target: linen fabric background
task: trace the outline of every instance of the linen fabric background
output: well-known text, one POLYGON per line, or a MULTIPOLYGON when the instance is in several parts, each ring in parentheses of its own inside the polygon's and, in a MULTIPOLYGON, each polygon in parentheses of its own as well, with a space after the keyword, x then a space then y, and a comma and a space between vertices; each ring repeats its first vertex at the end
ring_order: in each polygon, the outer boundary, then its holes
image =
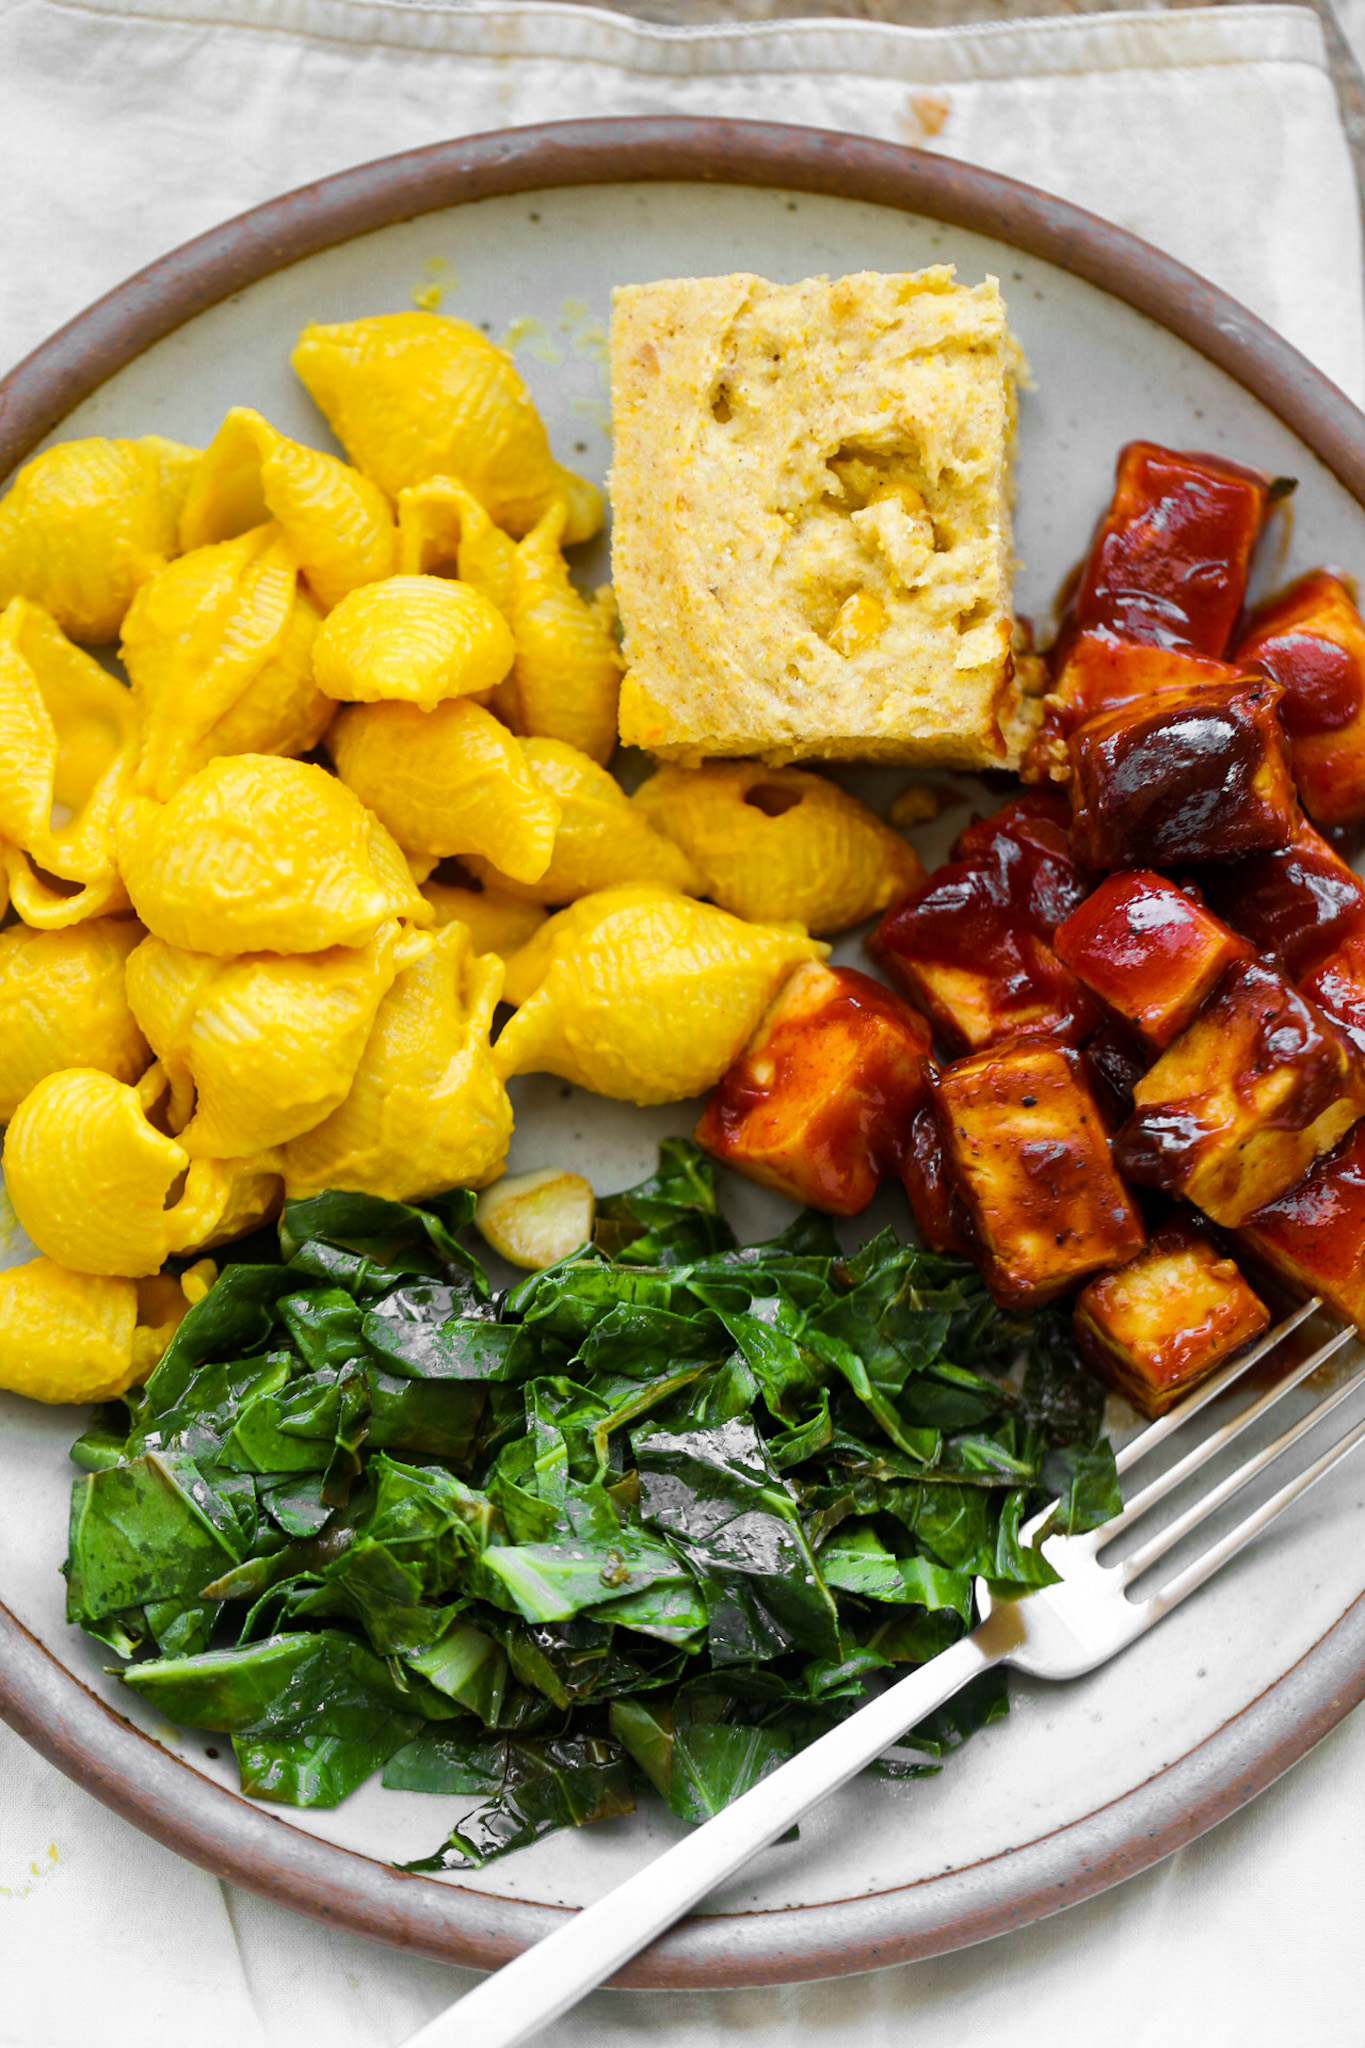
MULTIPOLYGON (((245 207, 328 172, 451 135, 556 118, 673 111, 796 121, 911 142, 1023 178, 1103 213, 1200 269, 1277 326, 1358 401, 1365 396, 1365 312, 1357 194, 1315 15, 1278 6, 1060 19, 939 32, 844 20, 681 31, 653 29, 587 7, 329 0, 0 0, 0 371, 138 266, 245 207)), ((729 2035, 759 2048, 892 2048, 906 2042, 1102 2040, 1119 2048, 1277 2048, 1288 2037, 1322 2048, 1357 2048, 1365 2034, 1365 1718, 1355 1716, 1256 1804, 1152 1871, 1068 1913, 971 1951, 872 1975, 771 1991, 599 1994, 552 2031, 561 2048, 640 2041, 695 2048, 729 2035)), ((187 1866, 121 1822, 0 1728, 0 2048, 135 2048, 191 2040, 196 2048, 392 2048, 475 1980, 471 1973, 406 1958, 290 1916, 187 1866)))

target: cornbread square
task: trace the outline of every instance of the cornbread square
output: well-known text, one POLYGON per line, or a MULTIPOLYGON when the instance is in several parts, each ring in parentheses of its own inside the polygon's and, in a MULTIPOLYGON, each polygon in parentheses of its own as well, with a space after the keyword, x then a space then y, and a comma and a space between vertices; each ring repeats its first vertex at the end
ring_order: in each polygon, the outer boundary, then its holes
POLYGON ((947 265, 906 274, 864 273, 781 286, 747 273, 617 288, 611 338, 613 420, 613 572, 628 668, 619 705, 621 739, 691 765, 708 756, 760 756, 771 765, 812 757, 1017 767, 1040 711, 1020 690, 1011 656, 1011 462, 1018 355, 996 280, 961 288, 947 265))

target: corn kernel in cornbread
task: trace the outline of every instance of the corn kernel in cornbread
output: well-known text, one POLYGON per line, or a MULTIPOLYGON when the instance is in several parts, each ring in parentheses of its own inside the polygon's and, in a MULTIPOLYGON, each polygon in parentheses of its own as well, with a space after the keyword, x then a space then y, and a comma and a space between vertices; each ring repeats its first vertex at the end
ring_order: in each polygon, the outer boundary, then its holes
POLYGON ((1017 688, 1010 656, 1010 462, 1018 356, 995 279, 959 288, 949 266, 908 274, 865 273, 781 287, 749 274, 618 288, 612 324, 614 573, 628 667, 620 698, 620 737, 668 759, 760 755, 772 765, 810 756, 1016 767, 1038 714, 1017 688))

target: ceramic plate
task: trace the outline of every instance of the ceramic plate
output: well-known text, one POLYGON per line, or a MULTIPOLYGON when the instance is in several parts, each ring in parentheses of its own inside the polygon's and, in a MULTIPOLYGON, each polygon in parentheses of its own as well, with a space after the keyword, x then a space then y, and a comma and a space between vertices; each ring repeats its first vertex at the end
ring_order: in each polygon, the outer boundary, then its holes
MULTIPOLYGON (((952 262, 966 283, 997 274, 1033 372, 1019 421, 1018 605, 1041 620, 1108 494, 1117 447, 1134 435, 1219 451, 1301 480, 1282 575, 1324 561, 1365 569, 1365 419, 1301 358, 1223 295, 1118 230, 1006 180, 896 147, 790 128, 665 120, 574 124, 449 144, 346 174, 235 221, 113 293, 0 384, 0 472, 47 435, 162 433, 202 445, 232 403, 253 404, 289 434, 331 445, 286 359, 300 325, 431 303, 480 324, 514 349, 562 461, 601 479, 609 457, 605 333, 614 283, 749 269, 777 278, 952 262)), ((1353 1545, 1365 1470, 1347 1465, 1299 1506, 1287 1525, 1111 1666, 1062 1690, 1014 1682, 1012 1711, 928 1781, 852 1785, 625 1973, 636 1984, 757 1983, 859 1969, 958 1946, 1068 1904, 1165 1854, 1263 1788, 1365 1692, 1365 1565, 1353 1545)), ((241 1800, 228 1743, 166 1726, 103 1671, 101 1653, 63 1623, 60 1575, 76 1414, 0 1400, 0 1713, 65 1770, 147 1830, 211 1869, 296 1908, 447 1960, 495 1964, 646 1863, 678 1830, 652 1801, 632 1819, 559 1836, 459 1881, 400 1876, 390 1864, 428 1851, 447 1832, 449 1803, 367 1785, 333 1813, 298 1814, 241 1800)), ((643 1176, 664 1133, 691 1129, 693 1105, 643 1113, 587 1097, 551 1079, 518 1081, 512 1167, 571 1163, 607 1192, 643 1176)), ((746 1189, 731 1214, 749 1233, 783 1220, 778 1199, 746 1189)), ((958 809, 921 837, 936 860, 969 813, 958 809)), ((905 779, 890 772, 854 778, 875 803, 905 779)), ((864 1222, 909 1221, 898 1192, 864 1222)), ((835 957, 859 961, 856 934, 835 957)), ((962 782, 966 801, 999 801, 962 782)))

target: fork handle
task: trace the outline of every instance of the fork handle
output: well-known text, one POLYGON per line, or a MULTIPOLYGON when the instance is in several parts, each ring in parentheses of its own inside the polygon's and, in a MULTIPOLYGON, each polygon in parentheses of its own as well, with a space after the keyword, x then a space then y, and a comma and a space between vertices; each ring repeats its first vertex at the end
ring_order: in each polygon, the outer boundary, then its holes
POLYGON ((577 2003, 832 1792, 871 1763, 916 1724, 982 1672, 1003 1661, 1019 1638, 1007 1606, 999 1603, 978 1629, 890 1688, 809 1746, 656 1860, 514 1959, 409 2039, 404 2048, 515 2048, 577 2003))

